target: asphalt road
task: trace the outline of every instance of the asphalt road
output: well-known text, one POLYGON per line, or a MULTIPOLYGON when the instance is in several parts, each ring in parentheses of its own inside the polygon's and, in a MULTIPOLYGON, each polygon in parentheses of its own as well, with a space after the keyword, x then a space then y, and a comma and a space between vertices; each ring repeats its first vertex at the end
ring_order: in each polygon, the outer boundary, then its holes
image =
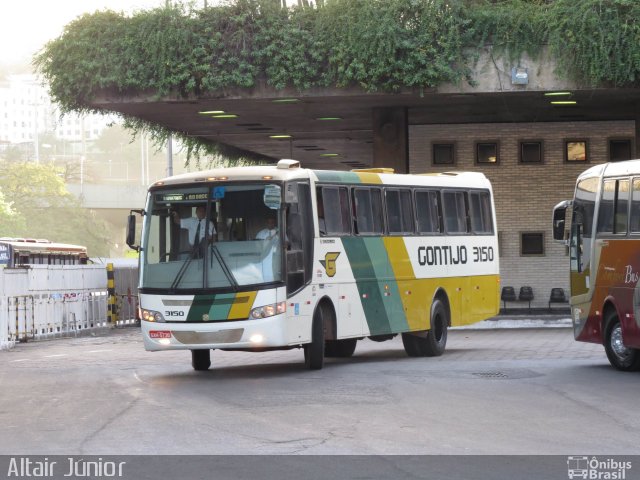
POLYGON ((198 373, 191 369, 189 352, 144 352, 138 329, 128 328, 103 335, 21 344, 12 350, 0 352, 0 454, 85 455, 132 454, 229 454, 452 455, 459 454, 526 455, 637 454, 640 443, 640 418, 637 414, 640 387, 639 374, 619 372, 610 367, 601 346, 574 342, 570 329, 451 330, 446 353, 439 358, 407 358, 399 338, 383 343, 361 341, 352 359, 328 359, 323 371, 305 371, 302 350, 261 353, 213 351, 211 371, 198 373))

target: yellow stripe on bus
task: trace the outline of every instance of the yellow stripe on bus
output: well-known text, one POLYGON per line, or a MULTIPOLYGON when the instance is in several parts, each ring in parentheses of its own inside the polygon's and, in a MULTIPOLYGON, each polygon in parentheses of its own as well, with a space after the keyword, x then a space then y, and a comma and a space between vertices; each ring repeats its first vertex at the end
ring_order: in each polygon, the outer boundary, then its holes
POLYGON ((380 178, 379 174, 374 173, 362 172, 355 172, 358 177, 363 184, 382 184, 382 180, 380 178))
POLYGON ((227 319, 241 319, 248 318, 252 308, 253 308, 255 299, 257 295, 257 290, 252 292, 244 292, 236 294, 236 296, 228 314, 227 319))

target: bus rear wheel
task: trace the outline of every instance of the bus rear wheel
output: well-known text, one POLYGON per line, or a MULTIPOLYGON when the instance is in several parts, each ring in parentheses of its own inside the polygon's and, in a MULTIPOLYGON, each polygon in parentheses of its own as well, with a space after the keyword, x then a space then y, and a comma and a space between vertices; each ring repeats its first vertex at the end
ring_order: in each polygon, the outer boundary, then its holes
POLYGON ((408 356, 413 357, 426 357, 439 356, 443 354, 446 347, 448 322, 449 324, 447 309, 441 300, 437 299, 433 303, 431 309, 431 329, 425 332, 405 333, 402 334, 403 345, 408 356))
POLYGON ((200 349, 198 350, 191 350, 192 358, 192 365, 195 371, 204 371, 208 370, 211 364, 210 355, 210 349, 200 349))
POLYGON ((357 343, 357 339, 353 338, 352 339, 332 340, 326 341, 325 346, 325 357, 338 357, 342 358, 351 357, 355 350, 357 343))
POLYGON ((612 366, 622 371, 636 371, 640 370, 640 350, 632 348, 626 347, 623 342, 621 325, 617 315, 612 312, 608 317, 605 326, 605 338, 604 345, 607 356, 612 366))
POLYGON ((322 305, 321 305, 317 307, 312 320, 312 328, 311 343, 305 344, 304 347, 304 352, 305 366, 311 370, 318 370, 323 368, 325 352, 324 325, 324 317, 322 305))

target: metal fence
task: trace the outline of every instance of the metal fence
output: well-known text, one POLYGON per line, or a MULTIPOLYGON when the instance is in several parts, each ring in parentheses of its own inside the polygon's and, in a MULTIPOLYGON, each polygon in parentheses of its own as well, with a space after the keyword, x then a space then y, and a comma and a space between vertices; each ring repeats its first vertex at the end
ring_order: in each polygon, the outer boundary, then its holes
POLYGON ((107 275, 104 266, 96 265, 32 265, 28 268, 0 269, 0 348, 9 348, 18 341, 32 340, 79 333, 84 330, 107 329, 107 275))

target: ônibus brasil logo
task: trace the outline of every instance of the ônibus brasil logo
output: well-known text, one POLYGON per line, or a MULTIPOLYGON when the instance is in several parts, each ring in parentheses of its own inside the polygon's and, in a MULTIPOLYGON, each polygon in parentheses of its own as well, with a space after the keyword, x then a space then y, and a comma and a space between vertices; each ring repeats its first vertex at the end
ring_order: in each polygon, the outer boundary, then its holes
POLYGON ((596 457, 580 456, 568 456, 567 461, 568 475, 569 479, 579 478, 587 480, 627 480, 627 471, 633 467, 631 461, 621 461, 610 458, 600 459, 596 457))

